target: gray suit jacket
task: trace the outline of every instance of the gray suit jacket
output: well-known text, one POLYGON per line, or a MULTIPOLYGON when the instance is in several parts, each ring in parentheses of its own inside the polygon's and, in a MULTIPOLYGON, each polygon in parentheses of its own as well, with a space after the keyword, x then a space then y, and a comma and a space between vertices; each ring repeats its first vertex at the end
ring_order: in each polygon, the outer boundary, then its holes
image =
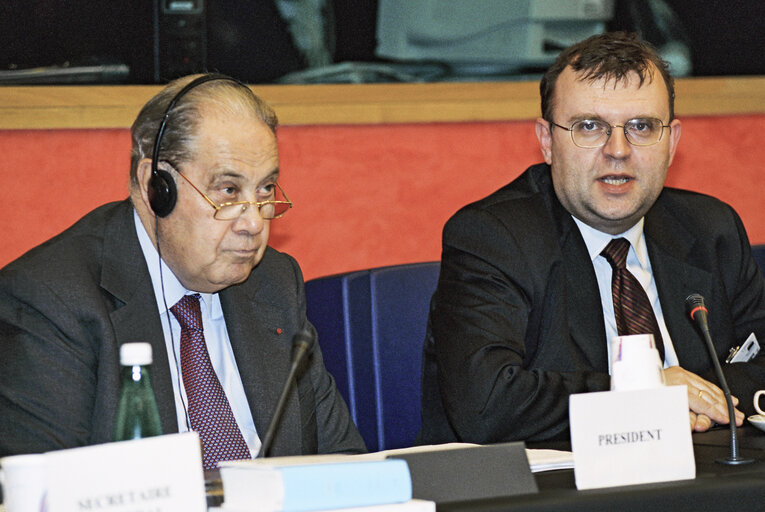
MULTIPOLYGON (((111 441, 120 383, 118 352, 122 342, 149 341, 153 348, 152 382, 160 411, 163 433, 178 431, 169 365, 156 302, 148 272, 136 235, 130 201, 106 204, 90 213, 72 227, 0 270, 0 456, 16 453, 30 453, 111 441)), ((264 435, 291 364, 291 338, 303 326, 313 329, 306 319, 302 274, 293 258, 269 248, 247 281, 219 292, 233 350, 258 433, 264 435)), ((325 366, 317 343, 309 364, 293 390, 270 454, 277 455, 364 451, 364 445, 325 366)))
MULTIPOLYGON (((456 441, 487 442, 548 439, 568 436, 568 398, 570 394, 609 389, 609 382, 605 327, 597 281, 582 235, 554 193, 548 165, 531 166, 522 176, 493 194, 460 210, 444 227, 441 275, 432 302, 424 356, 421 443, 456 441)), ((665 321, 682 367, 716 382, 705 345, 685 311, 685 297, 695 292, 705 296, 710 315, 710 327, 719 359, 723 361, 730 347, 742 342, 752 332, 765 341, 765 282, 754 260, 742 223, 730 206, 708 196, 666 188, 645 218, 645 236, 665 321)), ((765 386, 765 350, 753 363, 726 365, 726 377, 744 412, 753 414, 752 394, 765 386)))

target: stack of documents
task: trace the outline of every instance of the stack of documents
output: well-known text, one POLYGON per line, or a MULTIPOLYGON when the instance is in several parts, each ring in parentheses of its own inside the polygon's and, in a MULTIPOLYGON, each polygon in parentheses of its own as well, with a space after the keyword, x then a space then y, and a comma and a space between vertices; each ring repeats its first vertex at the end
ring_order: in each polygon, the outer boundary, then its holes
MULTIPOLYGON (((269 458, 222 463, 220 470, 225 502, 220 507, 209 510, 213 512, 295 511, 332 510, 378 512, 410 511, 415 512, 435 512, 434 501, 413 499, 411 477, 407 463, 401 459, 390 458, 414 453, 468 448, 480 445, 462 443, 452 443, 383 451, 360 455, 325 455, 269 458)), ((532 472, 537 472, 573 468, 573 454, 568 451, 527 449, 526 453, 532 472)))

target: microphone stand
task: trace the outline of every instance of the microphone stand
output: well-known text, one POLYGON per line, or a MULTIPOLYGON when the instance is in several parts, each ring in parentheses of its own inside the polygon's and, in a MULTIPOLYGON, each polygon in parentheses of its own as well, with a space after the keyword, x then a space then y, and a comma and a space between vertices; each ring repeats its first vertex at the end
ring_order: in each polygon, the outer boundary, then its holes
POLYGON ((256 458, 265 458, 273 443, 273 439, 287 403, 288 396, 296 379, 297 373, 306 357, 311 351, 313 347, 313 337, 309 331, 305 330, 296 333, 293 342, 294 355, 290 371, 285 383, 270 423, 256 458))
MULTIPOLYGON (((733 403, 731 398, 731 394, 717 357, 713 357, 713 363, 718 380, 724 393, 728 409, 731 444, 731 453, 729 457, 722 459, 716 459, 716 463, 731 465, 739 465, 753 463, 755 459, 741 457, 739 453, 739 446, 737 432, 737 426, 735 420, 733 403)), ((711 337, 707 329, 701 331, 711 354, 715 354, 711 337)))
POLYGON ((716 354, 706 319, 707 310, 704 304, 704 298, 697 294, 687 297, 686 302, 691 309, 691 317, 699 326, 704 339, 706 343, 709 354, 712 360, 716 375, 725 397, 729 416, 729 423, 731 442, 731 453, 729 457, 722 459, 715 459, 717 463, 729 465, 740 465, 753 463, 755 459, 741 457, 739 453, 739 446, 737 432, 737 427, 735 421, 734 408, 729 388, 716 354), (697 311, 705 318, 697 320, 694 315, 697 311))

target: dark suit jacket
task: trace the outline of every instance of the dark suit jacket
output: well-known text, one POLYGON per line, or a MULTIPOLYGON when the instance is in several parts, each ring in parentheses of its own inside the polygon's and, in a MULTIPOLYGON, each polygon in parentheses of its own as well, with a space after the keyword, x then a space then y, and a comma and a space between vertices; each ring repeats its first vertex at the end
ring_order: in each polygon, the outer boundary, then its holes
MULTIPOLYGON (((606 337, 601 302, 594 270, 580 231, 554 194, 548 165, 533 166, 516 180, 486 198, 460 210, 444 227, 441 275, 432 302, 423 363, 422 427, 420 443, 459 441, 484 443, 517 440, 538 440, 568 436, 568 395, 609 389, 606 337)), ((750 246, 739 216, 725 203, 699 194, 666 188, 645 218, 645 236, 664 317, 682 367, 715 382, 712 365, 703 341, 683 308, 686 296, 697 291, 705 297, 710 314, 710 327, 719 360, 724 360, 730 347, 742 342, 752 332, 765 341, 765 282, 750 253, 750 246)), ((765 388, 765 353, 752 363, 729 365, 724 369, 733 394, 740 398, 742 411, 753 414, 752 397, 756 389, 765 388)))
MULTIPOLYGON (((107 204, 93 211, 71 228, 0 270, 0 455, 37 452, 112 441, 120 379, 118 354, 121 343, 148 340, 153 348, 152 382, 160 411, 163 433, 178 432, 167 353, 150 277, 137 238, 130 201, 107 204)), ((219 292, 233 350, 258 432, 264 435, 291 364, 291 339, 297 330, 307 325, 302 275, 293 258, 269 248, 247 281, 219 292)), ((324 366, 319 347, 316 343, 310 363, 294 389, 270 454, 277 455, 364 451, 363 442, 352 422, 346 406, 324 366)))

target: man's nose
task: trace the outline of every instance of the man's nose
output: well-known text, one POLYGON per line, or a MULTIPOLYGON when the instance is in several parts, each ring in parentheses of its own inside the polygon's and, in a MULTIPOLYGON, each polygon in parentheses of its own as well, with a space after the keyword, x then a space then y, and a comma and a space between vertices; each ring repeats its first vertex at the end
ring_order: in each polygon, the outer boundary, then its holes
POLYGON ((240 215, 234 222, 234 230, 237 231, 243 230, 252 235, 260 233, 268 221, 264 219, 257 205, 251 203, 240 215))
POLYGON ((622 159, 627 157, 631 152, 632 148, 626 137, 623 126, 614 126, 611 130, 611 134, 603 148, 604 153, 612 157, 622 159))

